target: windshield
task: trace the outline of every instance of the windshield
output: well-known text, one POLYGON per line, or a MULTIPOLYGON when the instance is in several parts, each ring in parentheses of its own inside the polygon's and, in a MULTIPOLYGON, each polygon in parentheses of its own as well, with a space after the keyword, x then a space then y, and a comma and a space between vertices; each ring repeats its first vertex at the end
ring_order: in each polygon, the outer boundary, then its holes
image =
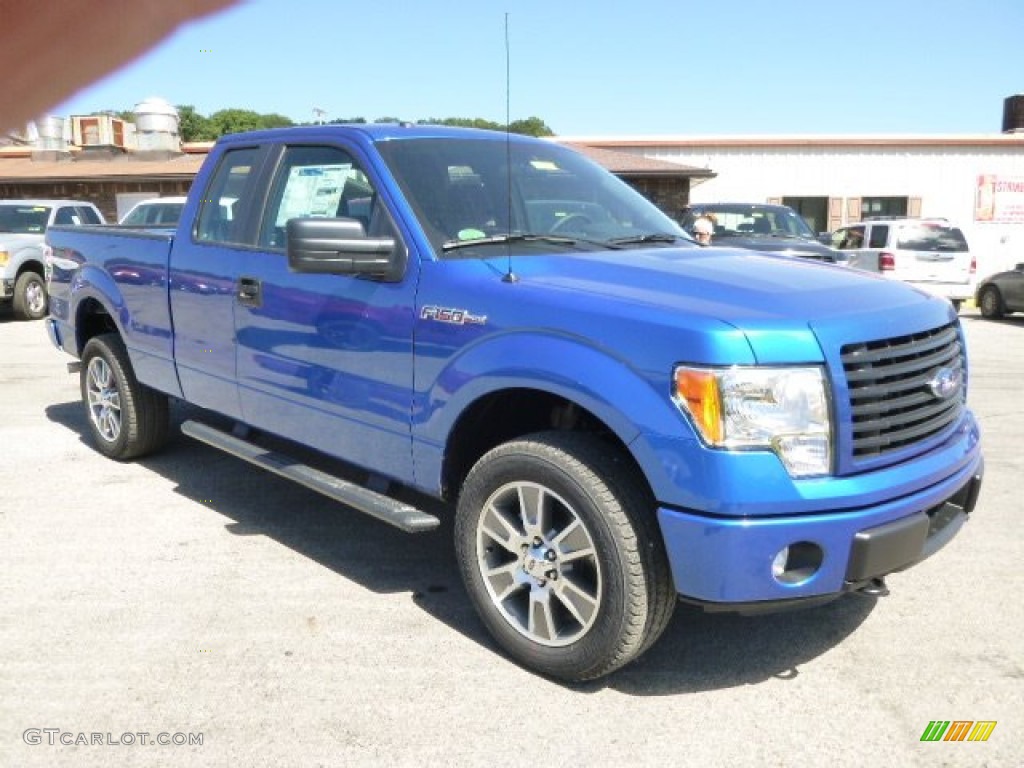
POLYGON ((456 257, 498 244, 522 253, 557 247, 571 249, 620 248, 630 244, 693 242, 672 219, 618 178, 573 150, 553 143, 473 139, 418 139, 384 142, 378 145, 438 256, 456 257))
POLYGON ((968 246, 960 229, 941 224, 929 223, 917 223, 900 227, 898 237, 897 248, 915 251, 964 252, 968 251, 968 246))
POLYGON ((50 208, 45 206, 5 205, 0 205, 0 231, 21 234, 41 234, 45 232, 50 213, 50 208))
POLYGON ((771 236, 814 238, 814 234, 804 220, 793 210, 787 207, 750 204, 699 205, 689 211, 684 220, 684 225, 688 230, 695 219, 705 215, 714 222, 714 237, 752 237, 771 236))

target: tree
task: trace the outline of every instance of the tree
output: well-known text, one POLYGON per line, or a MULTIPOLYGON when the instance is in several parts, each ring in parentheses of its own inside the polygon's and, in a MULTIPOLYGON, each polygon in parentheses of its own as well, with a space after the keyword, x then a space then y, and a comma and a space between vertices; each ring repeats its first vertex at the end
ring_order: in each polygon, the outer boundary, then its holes
POLYGON ((179 134, 182 141, 187 142, 208 141, 216 139, 217 135, 208 118, 196 112, 192 105, 176 105, 179 116, 179 134))
POLYGON ((537 137, 554 135, 553 131, 544 121, 537 117, 532 116, 524 120, 520 120, 512 121, 509 125, 509 131, 513 132, 537 137))
POLYGON ((220 110, 210 115, 209 122, 218 137, 227 134, 278 127, 291 126, 295 124, 291 119, 279 114, 261 114, 251 110, 232 108, 220 110))
MULTIPOLYGON (((419 120, 417 124, 433 124, 503 131, 507 128, 504 124, 481 118, 431 118, 419 120)), ((539 117, 531 117, 524 120, 511 121, 508 126, 509 132, 534 136, 548 136, 553 135, 553 131, 539 117)))

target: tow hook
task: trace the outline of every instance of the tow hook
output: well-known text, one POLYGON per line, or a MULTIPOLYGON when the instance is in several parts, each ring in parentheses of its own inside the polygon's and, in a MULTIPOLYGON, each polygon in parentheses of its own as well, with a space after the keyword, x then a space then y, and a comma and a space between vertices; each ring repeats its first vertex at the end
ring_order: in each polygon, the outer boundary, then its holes
POLYGON ((884 597, 889 595, 890 593, 883 577, 877 577, 872 579, 857 591, 861 594, 873 597, 884 597))

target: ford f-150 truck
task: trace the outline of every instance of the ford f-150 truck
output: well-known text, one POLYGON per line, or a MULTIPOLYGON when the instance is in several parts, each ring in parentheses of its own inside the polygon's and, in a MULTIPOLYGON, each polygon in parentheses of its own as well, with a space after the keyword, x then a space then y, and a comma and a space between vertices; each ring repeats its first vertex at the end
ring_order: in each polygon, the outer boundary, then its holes
POLYGON ((984 473, 978 426, 965 401, 969 378, 964 337, 950 303, 896 282, 830 265, 738 249, 698 248, 676 223, 613 175, 559 143, 497 133, 426 126, 309 126, 228 136, 217 142, 195 181, 176 231, 53 228, 48 232, 51 341, 75 358, 91 436, 100 452, 123 461, 158 450, 169 435, 169 397, 221 416, 184 421, 182 431, 413 533, 433 530, 451 509, 457 555, 466 588, 484 624, 511 658, 545 675, 572 682, 602 676, 634 659, 659 638, 679 597, 712 610, 762 611, 821 602, 854 591, 883 594, 885 576, 922 560, 950 541, 973 510, 984 473))

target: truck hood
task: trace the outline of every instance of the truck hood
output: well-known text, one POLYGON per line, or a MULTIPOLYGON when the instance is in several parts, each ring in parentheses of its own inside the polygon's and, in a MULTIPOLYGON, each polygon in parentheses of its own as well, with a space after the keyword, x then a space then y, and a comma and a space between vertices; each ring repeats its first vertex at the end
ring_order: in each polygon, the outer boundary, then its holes
MULTIPOLYGON (((853 339, 882 338, 933 328, 956 319, 951 305, 905 284, 841 266, 738 249, 714 248, 662 248, 560 255, 512 257, 512 267, 526 292, 522 295, 559 293, 558 297, 536 295, 537 305, 558 307, 563 314, 594 314, 593 321, 608 324, 619 322, 640 329, 657 325, 690 330, 695 335, 741 331, 757 362, 804 362, 822 359, 821 341, 834 348, 853 339)), ((494 259, 490 266, 498 271, 508 266, 504 260, 494 259)))
POLYGON ((28 247, 40 247, 44 241, 44 234, 22 234, 0 231, 0 249, 11 251, 19 250, 28 247))

